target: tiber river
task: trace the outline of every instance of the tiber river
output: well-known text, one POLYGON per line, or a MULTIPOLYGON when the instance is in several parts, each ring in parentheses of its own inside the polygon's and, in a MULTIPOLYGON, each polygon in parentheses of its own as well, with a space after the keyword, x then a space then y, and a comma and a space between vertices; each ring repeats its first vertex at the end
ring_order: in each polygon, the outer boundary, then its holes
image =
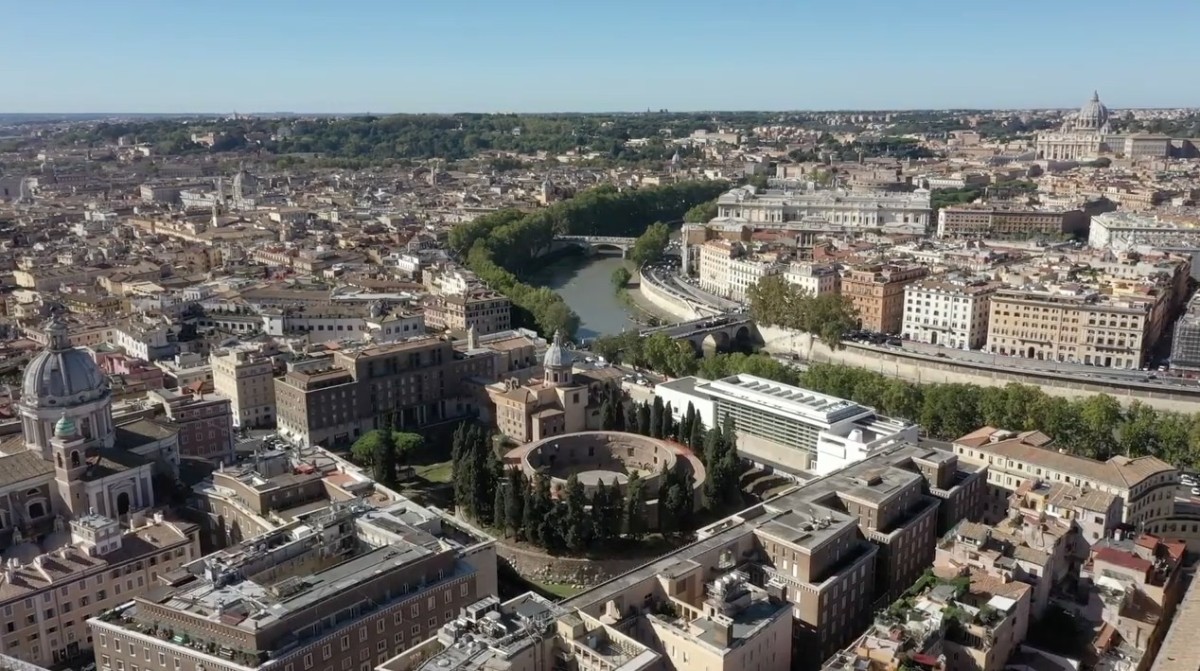
POLYGON ((616 334, 637 326, 631 318, 633 311, 618 298, 611 281, 611 276, 616 269, 624 265, 632 270, 632 264, 616 255, 567 255, 555 259, 545 268, 527 279, 528 283, 537 286, 546 286, 560 294, 571 309, 579 315, 581 321, 576 338, 589 339, 602 335, 616 334))

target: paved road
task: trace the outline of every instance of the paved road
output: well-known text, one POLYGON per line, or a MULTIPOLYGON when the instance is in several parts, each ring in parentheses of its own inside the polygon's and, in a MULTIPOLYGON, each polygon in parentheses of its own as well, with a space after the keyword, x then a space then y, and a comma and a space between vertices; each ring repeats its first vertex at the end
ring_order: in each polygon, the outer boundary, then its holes
POLYGON ((1106 380, 1132 381, 1161 386, 1165 388, 1195 387, 1198 381, 1170 376, 1161 372, 1107 368, 1083 364, 1032 359, 973 351, 959 350, 905 340, 900 346, 878 345, 863 343, 857 344, 884 351, 900 349, 925 355, 940 356, 950 360, 976 363, 999 367, 1037 372, 1047 372, 1073 376, 1102 382, 1106 380))

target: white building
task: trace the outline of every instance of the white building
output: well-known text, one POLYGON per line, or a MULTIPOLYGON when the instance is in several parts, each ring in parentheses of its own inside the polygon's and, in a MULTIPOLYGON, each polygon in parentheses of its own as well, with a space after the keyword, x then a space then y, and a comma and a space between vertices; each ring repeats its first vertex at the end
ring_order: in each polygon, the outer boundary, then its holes
POLYGON ((744 301, 748 290, 765 277, 782 272, 783 266, 778 262, 768 259, 760 259, 747 255, 741 244, 722 240, 714 240, 706 243, 700 247, 699 262, 699 283, 701 288, 711 293, 737 301, 744 301))
POLYGON ((729 218, 745 221, 757 228, 786 228, 788 224, 801 221, 807 217, 817 217, 830 223, 844 225, 854 228, 875 228, 902 226, 923 230, 929 225, 931 216, 930 195, 926 189, 908 193, 881 192, 869 193, 834 190, 799 192, 770 190, 761 193, 748 186, 733 189, 718 197, 718 219, 729 218))
POLYGON ((1186 222, 1175 222, 1126 211, 1115 211, 1092 216, 1089 231, 1089 246, 1098 249, 1110 249, 1114 251, 1128 250, 1141 246, 1160 247, 1193 247, 1200 246, 1200 225, 1186 222))
POLYGON ((803 263, 791 263, 784 272, 784 277, 786 281, 813 296, 818 296, 840 292, 840 276, 835 268, 829 264, 803 263))
POLYGON ((168 337, 169 330, 168 325, 141 320, 135 318, 117 326, 114 335, 114 344, 122 349, 130 356, 148 361, 153 361, 169 354, 171 349, 168 337))
POLYGON ((981 279, 971 280, 937 277, 918 281, 906 286, 902 328, 903 337, 920 342, 961 349, 981 349, 987 341, 990 296, 1000 287, 1000 283, 981 279))
POLYGON ((673 415, 681 419, 690 403, 706 427, 722 427, 726 417, 731 417, 737 434, 739 455, 763 466, 794 474, 808 472, 823 475, 863 459, 884 447, 905 441, 917 442, 917 426, 877 415, 874 410, 850 401, 748 375, 737 375, 715 381, 687 377, 662 383, 655 388, 655 394, 670 404, 673 415))

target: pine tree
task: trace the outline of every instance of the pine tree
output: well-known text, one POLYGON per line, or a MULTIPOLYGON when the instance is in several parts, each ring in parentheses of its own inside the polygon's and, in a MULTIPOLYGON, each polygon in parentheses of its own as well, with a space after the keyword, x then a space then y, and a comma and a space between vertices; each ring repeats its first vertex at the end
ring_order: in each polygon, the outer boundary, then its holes
POLYGON ((650 431, 648 435, 652 438, 662 438, 662 426, 663 404, 661 396, 654 396, 654 403, 650 405, 650 431))
POLYGON ((644 403, 638 405, 637 414, 637 433, 644 436, 651 436, 651 414, 649 406, 644 403))
POLYGON ((496 487, 492 507, 492 524, 503 534, 507 537, 509 534, 505 524, 506 519, 505 514, 507 506, 506 490, 505 483, 502 482, 496 487))
POLYGON ((624 522, 625 497, 618 482, 615 478, 608 490, 607 507, 605 512, 607 536, 608 541, 617 540, 622 534, 624 522))
POLYGON ((624 419, 624 425, 623 430, 628 432, 639 433, 639 404, 630 401, 625 404, 623 409, 624 419))
POLYGON ((670 439, 674 438, 674 419, 672 415, 672 409, 670 403, 666 403, 663 408, 661 418, 660 437, 664 439, 670 439))
POLYGON ((385 428, 377 431, 378 437, 375 454, 373 460, 375 480, 384 486, 390 488, 395 488, 398 484, 397 470, 398 466, 398 457, 393 433, 390 428, 385 428))
POLYGON ((686 445, 690 445, 690 441, 692 432, 692 427, 695 420, 695 412, 693 404, 689 402, 680 422, 678 429, 678 438, 679 442, 686 445))
POLYGON ((645 535, 645 497, 644 482, 636 470, 630 476, 626 488, 627 492, 624 502, 622 516, 622 526, 624 534, 632 540, 639 540, 645 535))
POLYGON ((703 448, 705 429, 698 413, 694 413, 687 443, 694 454, 703 460, 703 448))
POLYGON ((606 399, 602 402, 600 412, 600 430, 607 431, 613 430, 613 426, 614 422, 612 417, 613 413, 613 409, 610 401, 606 399))
POLYGON ((520 539, 523 535, 523 521, 524 505, 529 489, 529 484, 521 470, 514 466, 507 471, 503 488, 505 495, 505 505, 504 509, 505 521, 505 527, 514 535, 520 539))
POLYGON ((698 455, 706 468, 710 468, 712 464, 717 462, 722 451, 723 439, 721 432, 718 429, 714 428, 708 430, 704 437, 702 452, 698 455))
POLYGON ((564 493, 565 513, 563 532, 567 549, 575 553, 580 553, 588 547, 592 537, 592 521, 586 509, 587 503, 586 492, 577 475, 573 474, 567 480, 564 493))

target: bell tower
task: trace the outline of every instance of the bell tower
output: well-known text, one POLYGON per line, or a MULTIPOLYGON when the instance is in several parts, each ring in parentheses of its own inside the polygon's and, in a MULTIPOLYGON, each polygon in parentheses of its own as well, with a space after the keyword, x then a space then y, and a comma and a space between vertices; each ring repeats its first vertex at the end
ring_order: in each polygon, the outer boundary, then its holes
POLYGON ((83 479, 88 467, 86 449, 87 440, 79 433, 75 421, 64 413, 54 426, 54 433, 50 441, 50 447, 61 504, 59 511, 73 518, 82 515, 90 506, 83 479))

